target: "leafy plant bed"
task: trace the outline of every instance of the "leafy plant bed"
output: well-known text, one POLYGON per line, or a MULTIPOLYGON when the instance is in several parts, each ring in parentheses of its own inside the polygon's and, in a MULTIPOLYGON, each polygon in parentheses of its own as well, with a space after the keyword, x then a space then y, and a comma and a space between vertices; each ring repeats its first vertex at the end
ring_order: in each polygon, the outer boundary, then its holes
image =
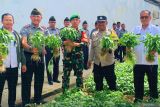
MULTIPOLYGON (((145 81, 144 85, 145 89, 144 97, 144 101, 141 103, 135 104, 133 103, 134 99, 133 72, 133 66, 127 63, 116 63, 115 71, 117 76, 117 86, 118 90, 116 91, 110 91, 109 92, 107 83, 104 79, 104 90, 99 92, 96 92, 95 90, 95 86, 93 78, 93 76, 91 76, 87 79, 85 80, 84 84, 84 88, 81 90, 80 90, 75 87, 70 90, 68 90, 65 94, 61 94, 61 95, 57 97, 53 100, 44 105, 41 105, 41 107, 143 107, 160 107, 160 98, 153 102, 148 102, 149 96, 149 91, 147 79, 145 76, 145 81)), ((160 89, 160 74, 159 72, 158 89, 160 89)))

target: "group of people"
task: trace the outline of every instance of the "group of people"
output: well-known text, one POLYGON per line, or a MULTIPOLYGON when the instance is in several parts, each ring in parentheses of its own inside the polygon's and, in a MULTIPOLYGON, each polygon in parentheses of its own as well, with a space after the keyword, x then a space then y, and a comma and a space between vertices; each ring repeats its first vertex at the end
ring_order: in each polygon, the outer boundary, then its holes
MULTIPOLYGON (((48 83, 52 86, 54 81, 58 83, 62 82, 58 80, 59 70, 59 64, 60 56, 52 59, 53 55, 50 48, 43 46, 41 51, 32 46, 32 44, 28 41, 30 36, 39 31, 43 33, 47 36, 52 34, 56 35, 60 35, 61 29, 56 28, 56 19, 52 15, 48 21, 49 27, 41 26, 42 15, 40 11, 36 9, 33 9, 30 16, 31 22, 32 23, 25 26, 21 29, 20 34, 13 29, 14 22, 14 18, 12 14, 8 13, 3 14, 1 20, 3 25, 1 29, 5 29, 9 31, 16 40, 16 45, 11 42, 8 46, 9 53, 7 57, 4 61, 6 68, 6 72, 0 74, 0 103, 2 99, 2 94, 4 86, 5 80, 7 80, 9 93, 8 102, 9 107, 15 107, 16 95, 16 88, 18 77, 18 69, 20 62, 22 66, 21 68, 22 90, 22 105, 23 107, 30 103, 31 91, 31 84, 33 75, 34 73, 34 103, 38 104, 43 103, 41 98, 44 79, 44 64, 46 64, 48 80, 48 83), (41 60, 39 62, 35 62, 31 60, 32 54, 39 52, 41 60), (48 67, 50 60, 53 60, 53 75, 50 74, 48 67), (45 55, 45 61, 43 60, 45 55)), ((77 76, 76 82, 76 86, 81 89, 83 86, 83 69, 90 69, 93 63, 93 71, 94 81, 96 86, 96 90, 99 91, 103 90, 103 78, 105 77, 110 90, 117 91, 116 82, 116 77, 114 69, 115 67, 115 59, 120 60, 120 62, 123 62, 126 48, 125 46, 118 45, 118 48, 116 50, 112 50, 108 53, 106 53, 105 60, 100 58, 99 54, 101 53, 100 41, 104 34, 107 35, 114 33, 120 38, 121 38, 123 34, 127 32, 125 28, 125 24, 121 24, 120 22, 114 23, 111 30, 107 26, 108 22, 106 16, 97 16, 97 20, 95 23, 95 28, 89 33, 87 20, 82 23, 82 29, 79 29, 80 19, 80 15, 72 15, 69 19, 67 16, 64 20, 64 27, 71 27, 77 30, 78 37, 73 41, 63 38, 61 38, 63 42, 62 48, 63 58, 63 65, 62 88, 64 93, 69 87, 70 74, 73 69, 74 75, 77 76), (71 52, 68 52, 65 47, 65 45, 71 43, 71 41, 74 48, 71 52), (84 33, 84 31, 87 36, 87 41, 81 41, 81 38, 84 33), (88 46, 91 44, 91 47, 88 46)), ((146 72, 148 77, 150 96, 150 100, 158 98, 158 91, 157 87, 158 77, 158 55, 155 51, 155 62, 151 63, 147 62, 145 58, 145 48, 143 43, 135 47, 136 56, 137 61, 134 67, 133 75, 134 79, 135 95, 135 102, 143 101, 144 87, 144 76, 146 72)), ((147 10, 140 11, 140 17, 141 25, 134 29, 133 33, 141 35, 141 41, 145 38, 147 33, 156 34, 160 34, 160 29, 157 27, 151 24, 151 12, 147 10)))

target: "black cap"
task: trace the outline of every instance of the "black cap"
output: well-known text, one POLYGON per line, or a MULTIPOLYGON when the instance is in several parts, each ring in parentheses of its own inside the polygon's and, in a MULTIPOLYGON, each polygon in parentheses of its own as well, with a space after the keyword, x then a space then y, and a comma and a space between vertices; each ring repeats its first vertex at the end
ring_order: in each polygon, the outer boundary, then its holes
POLYGON ((31 15, 42 15, 40 11, 38 9, 34 8, 31 13, 31 15))
POLYGON ((63 20, 65 21, 69 21, 71 20, 67 17, 63 20))
POLYGON ((84 21, 83 24, 88 24, 87 21, 84 21))
POLYGON ((53 16, 51 16, 49 20, 50 21, 56 21, 55 17, 53 16))
POLYGON ((107 21, 107 17, 105 16, 97 16, 97 21, 107 21))
POLYGON ((115 22, 111 25, 117 25, 115 22))
POLYGON ((117 24, 120 24, 122 22, 117 22, 117 24))

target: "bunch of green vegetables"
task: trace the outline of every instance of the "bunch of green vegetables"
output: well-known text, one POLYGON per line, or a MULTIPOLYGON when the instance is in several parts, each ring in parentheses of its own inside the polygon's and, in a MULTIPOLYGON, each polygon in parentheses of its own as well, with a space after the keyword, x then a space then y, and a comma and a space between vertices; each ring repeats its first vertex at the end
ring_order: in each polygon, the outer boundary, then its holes
POLYGON ((79 39, 79 35, 77 31, 77 30, 71 27, 67 27, 63 28, 60 32, 60 34, 61 38, 66 39, 70 39, 68 40, 75 41, 78 37, 79 39))
POLYGON ((160 36, 158 35, 152 36, 154 35, 148 34, 147 33, 146 38, 143 42, 147 50, 146 60, 149 62, 153 62, 155 59, 154 60, 155 56, 155 54, 157 51, 159 55, 160 53, 160 36))
POLYGON ((30 35, 29 39, 29 43, 31 43, 31 45, 33 48, 34 49, 38 51, 34 53, 33 54, 31 57, 32 60, 35 61, 39 61, 40 59, 39 53, 41 53, 44 45, 45 45, 45 37, 43 33, 38 31, 37 32, 36 31, 34 35, 30 35))
POLYGON ((60 55, 59 50, 62 44, 62 42, 61 38, 57 35, 56 36, 54 35, 49 35, 51 36, 47 36, 45 40, 45 45, 52 49, 53 49, 53 55, 54 57, 58 57, 60 55))
POLYGON ((0 29, 0 73, 4 72, 5 70, 5 68, 3 64, 3 60, 7 57, 8 53, 8 45, 11 41, 12 39, 14 41, 13 37, 10 35, 10 32, 4 29, 0 29))
POLYGON ((121 45, 126 46, 126 60, 128 60, 132 62, 133 64, 135 61, 135 55, 133 51, 133 48, 139 44, 140 44, 139 36, 140 37, 139 35, 136 35, 132 33, 126 33, 120 38, 119 42, 121 45))
POLYGON ((63 28, 60 32, 60 35, 62 39, 62 40, 66 40, 70 41, 66 43, 64 47, 64 48, 69 54, 74 48, 74 43, 72 43, 78 39, 76 38, 80 38, 80 36, 77 31, 77 30, 71 27, 67 27, 63 28))
POLYGON ((108 36, 103 36, 100 42, 101 48, 101 56, 104 56, 108 51, 108 53, 112 53, 112 49, 114 49, 114 43, 112 39, 108 36))

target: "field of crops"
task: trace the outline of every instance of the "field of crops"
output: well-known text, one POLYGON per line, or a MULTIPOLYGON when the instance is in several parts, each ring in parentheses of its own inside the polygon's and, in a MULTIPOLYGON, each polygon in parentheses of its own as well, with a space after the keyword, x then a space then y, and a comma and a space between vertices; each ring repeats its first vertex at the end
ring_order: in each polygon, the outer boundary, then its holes
MULTIPOLYGON (((134 97, 133 75, 133 66, 127 63, 116 63, 115 72, 116 70, 117 79, 117 83, 118 91, 112 92, 108 90, 108 88, 107 84, 105 80, 104 81, 105 86, 104 91, 98 92, 95 91, 95 85, 93 79, 93 78, 91 75, 84 83, 84 88, 83 90, 79 90, 75 88, 74 88, 63 94, 57 97, 52 101, 44 105, 41 106, 44 107, 135 107, 139 106, 154 107, 160 107, 160 98, 153 102, 148 102, 149 95, 147 78, 145 76, 145 84, 144 82, 145 92, 144 100, 142 103, 136 104, 133 103, 134 97)), ((159 70, 159 73, 158 88, 160 92, 160 69, 159 70)), ((159 92, 159 95, 160 97, 160 93, 159 92)))

